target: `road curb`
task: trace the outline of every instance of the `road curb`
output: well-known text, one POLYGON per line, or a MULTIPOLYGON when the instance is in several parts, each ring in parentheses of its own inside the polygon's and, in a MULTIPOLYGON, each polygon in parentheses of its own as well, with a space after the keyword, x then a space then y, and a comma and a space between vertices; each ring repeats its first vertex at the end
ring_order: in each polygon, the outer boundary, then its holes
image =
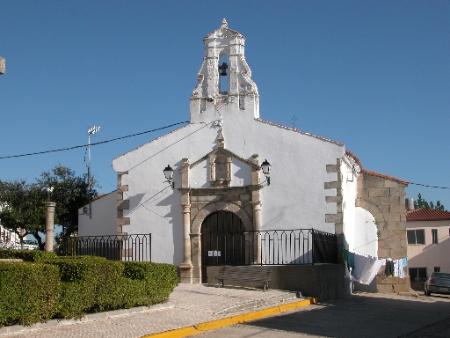
POLYGON ((141 338, 149 338, 147 337, 158 338, 186 337, 199 334, 204 332, 242 323, 248 322, 267 317, 286 312, 299 308, 308 306, 317 302, 316 298, 310 298, 297 301, 278 305, 242 314, 209 321, 193 325, 166 331, 145 335, 141 338))

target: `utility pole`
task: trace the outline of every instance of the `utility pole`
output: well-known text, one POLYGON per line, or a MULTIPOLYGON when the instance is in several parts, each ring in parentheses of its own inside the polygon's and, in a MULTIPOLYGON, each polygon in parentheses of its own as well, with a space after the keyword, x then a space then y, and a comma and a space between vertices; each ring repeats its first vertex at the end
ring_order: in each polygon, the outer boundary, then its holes
POLYGON ((4 75, 6 71, 6 62, 4 58, 0 57, 0 75, 4 75))
MULTIPOLYGON (((86 166, 87 165, 88 186, 89 193, 92 189, 92 183, 91 162, 91 137, 99 132, 101 128, 102 127, 94 125, 88 129, 88 145, 87 149, 88 155, 86 166)), ((89 204, 89 217, 92 218, 92 205, 90 201, 89 204)))

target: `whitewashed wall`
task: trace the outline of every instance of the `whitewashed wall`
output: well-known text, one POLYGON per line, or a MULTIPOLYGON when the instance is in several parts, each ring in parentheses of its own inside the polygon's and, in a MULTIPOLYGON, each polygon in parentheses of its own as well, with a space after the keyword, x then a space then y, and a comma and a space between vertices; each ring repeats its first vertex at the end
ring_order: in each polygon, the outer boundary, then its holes
POLYGON ((357 195, 357 175, 354 173, 351 165, 347 158, 344 158, 341 162, 340 170, 342 174, 342 191, 343 225, 343 229, 346 243, 344 243, 345 248, 348 249, 351 247, 354 241, 355 225, 356 209, 355 202, 357 195))
POLYGON ((345 240, 345 247, 350 251, 365 256, 369 256, 378 257, 378 238, 377 233, 378 229, 373 216, 370 212, 363 208, 354 206, 357 196, 357 174, 355 174, 350 163, 344 159, 341 163, 342 183, 343 205, 343 225, 345 240))
POLYGON ((369 256, 378 257, 378 247, 377 226, 375 220, 373 216, 370 212, 365 209, 360 207, 356 207, 355 214, 355 220, 354 229, 353 240, 350 247, 350 251, 357 253, 364 256, 369 256))
MULTIPOLYGON (((248 160, 254 154, 258 154, 261 162, 267 158, 272 165, 272 184, 262 189, 262 215, 263 229, 298 228, 314 228, 334 233, 334 224, 325 223, 325 214, 330 212, 330 208, 325 201, 325 194, 335 194, 335 191, 325 191, 324 182, 336 180, 336 174, 326 174, 326 164, 336 164, 336 159, 343 156, 344 147, 339 145, 265 123, 255 119, 244 111, 228 111, 226 105, 221 112, 223 119, 223 132, 225 139, 225 148, 248 160)), ((131 224, 123 229, 129 233, 152 233, 152 256, 155 261, 181 263, 183 250, 180 194, 177 189, 173 190, 164 182, 162 170, 168 163, 178 170, 182 158, 187 157, 192 163, 212 151, 218 130, 208 123, 202 124, 191 124, 113 160, 113 167, 118 172, 128 171, 128 175, 123 175, 122 184, 128 185, 128 191, 124 193, 124 198, 130 200, 130 209, 124 212, 124 217, 130 217, 131 224)), ((241 186, 249 183, 250 175, 240 161, 234 160, 232 186, 241 186)), ((199 164, 191 172, 190 183, 196 187, 207 187, 207 165, 199 164)), ((179 172, 175 172, 176 189, 180 185, 179 172)))
MULTIPOLYGON (((116 216, 117 214, 116 208, 117 198, 116 190, 100 197, 91 203, 92 213, 90 218, 88 213, 84 212, 83 208, 80 208, 78 212, 78 235, 81 236, 106 235, 111 235, 116 234, 117 222, 116 216)), ((88 208, 87 204, 86 208, 88 208)))

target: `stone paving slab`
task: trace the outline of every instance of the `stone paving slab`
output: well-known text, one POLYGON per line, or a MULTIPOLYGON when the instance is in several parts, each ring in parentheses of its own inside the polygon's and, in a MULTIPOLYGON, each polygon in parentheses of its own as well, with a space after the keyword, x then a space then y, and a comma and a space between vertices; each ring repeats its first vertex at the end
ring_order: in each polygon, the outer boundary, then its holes
POLYGON ((168 302, 150 307, 143 307, 127 310, 121 310, 88 315, 81 320, 65 320, 61 321, 53 320, 47 323, 34 325, 30 327, 16 326, 0 329, 0 336, 15 337, 59 337, 63 338, 80 337, 128 337, 132 338, 142 336, 146 334, 164 331, 224 317, 296 300, 295 293, 277 290, 269 290, 265 292, 258 290, 208 287, 201 285, 180 284, 171 295, 168 302))

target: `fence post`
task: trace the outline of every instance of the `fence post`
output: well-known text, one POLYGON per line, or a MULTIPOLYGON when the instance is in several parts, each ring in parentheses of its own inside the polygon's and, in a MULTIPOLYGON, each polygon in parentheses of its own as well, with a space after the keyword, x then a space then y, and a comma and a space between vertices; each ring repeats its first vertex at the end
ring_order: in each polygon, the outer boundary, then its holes
POLYGON ((312 239, 312 265, 316 264, 315 263, 315 258, 316 260, 315 253, 315 235, 314 228, 311 229, 312 239))

